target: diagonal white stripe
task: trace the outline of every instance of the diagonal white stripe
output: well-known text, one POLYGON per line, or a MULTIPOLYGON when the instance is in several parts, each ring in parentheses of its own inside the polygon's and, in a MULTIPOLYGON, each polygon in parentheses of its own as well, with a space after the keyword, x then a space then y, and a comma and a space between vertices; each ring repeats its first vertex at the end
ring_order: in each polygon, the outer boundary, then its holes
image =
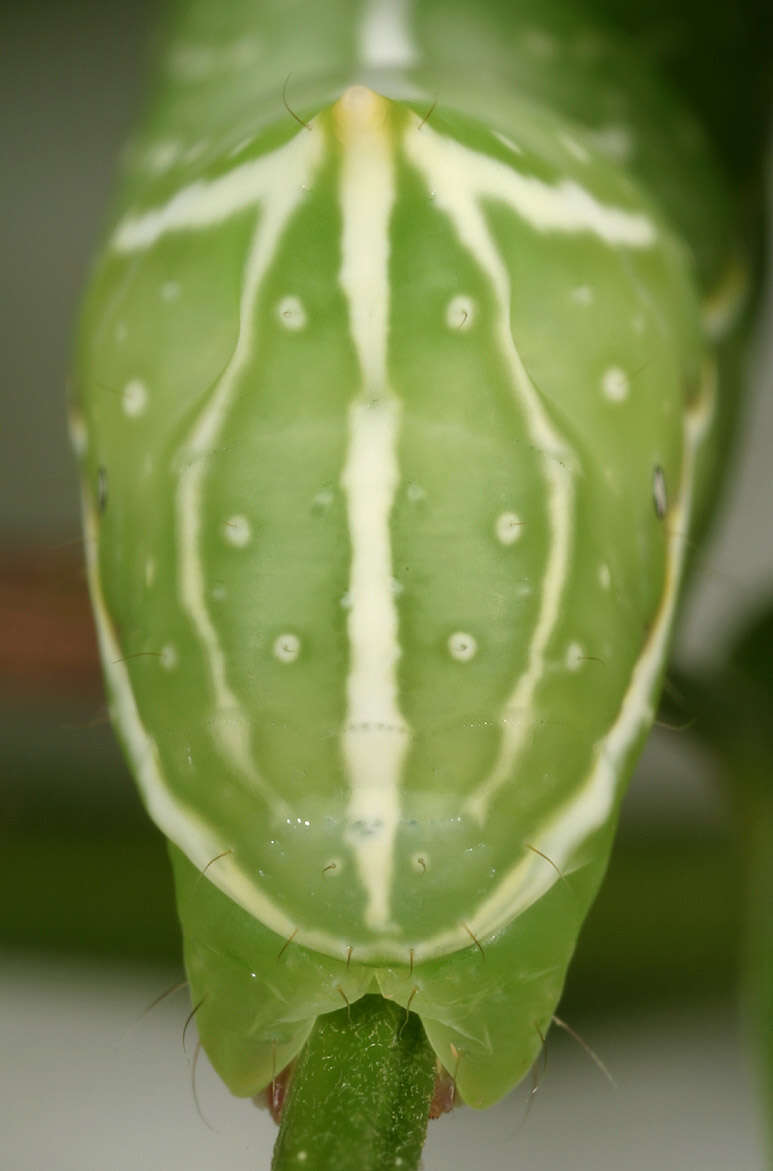
POLYGON ((217 224, 263 200, 283 182, 286 197, 291 205, 295 206, 301 193, 292 185, 303 181, 298 164, 303 156, 308 165, 321 149, 321 133, 313 122, 280 149, 241 165, 213 180, 196 182, 178 192, 163 206, 125 218, 116 228, 110 246, 116 251, 124 253, 146 250, 168 233, 199 230, 217 224))
POLYGON ((256 307, 260 284, 274 256, 282 231, 301 199, 322 154, 322 132, 312 126, 311 132, 304 130, 265 161, 272 163, 263 173, 264 184, 253 192, 263 202, 246 265, 240 308, 238 340, 232 356, 196 422, 181 455, 176 503, 178 538, 178 568, 180 600, 201 643, 211 673, 218 737, 227 755, 276 808, 279 804, 259 775, 251 758, 249 721, 227 681, 224 653, 206 603, 206 586, 200 546, 203 491, 210 456, 230 409, 241 374, 254 356, 256 307))
POLYGON ((435 205, 448 214, 461 241, 491 282, 498 311, 495 331, 510 373, 513 390, 523 409, 531 441, 541 455, 542 472, 548 489, 547 500, 551 537, 545 573, 540 592, 540 610, 530 646, 527 668, 506 702, 500 721, 502 732, 498 757, 491 771, 465 803, 465 811, 483 822, 493 797, 508 780, 531 727, 528 715, 532 708, 534 694, 545 670, 545 652, 559 616, 562 594, 568 578, 574 500, 572 455, 550 420, 517 352, 510 323, 510 285, 507 270, 494 244, 478 201, 491 190, 487 158, 433 132, 425 124, 417 134, 417 119, 408 127, 405 137, 405 152, 435 195, 435 205))

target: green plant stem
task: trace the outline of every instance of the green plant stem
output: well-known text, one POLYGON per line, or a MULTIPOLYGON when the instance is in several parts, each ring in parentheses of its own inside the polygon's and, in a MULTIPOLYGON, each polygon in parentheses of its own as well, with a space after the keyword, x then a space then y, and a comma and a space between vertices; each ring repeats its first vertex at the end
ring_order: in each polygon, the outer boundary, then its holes
POLYGON ((418 1168, 425 1138, 435 1073, 435 1059, 418 1017, 378 995, 368 995, 350 1006, 318 1018, 293 1072, 272 1162, 272 1171, 384 1171, 395 1168, 412 1171, 418 1168))

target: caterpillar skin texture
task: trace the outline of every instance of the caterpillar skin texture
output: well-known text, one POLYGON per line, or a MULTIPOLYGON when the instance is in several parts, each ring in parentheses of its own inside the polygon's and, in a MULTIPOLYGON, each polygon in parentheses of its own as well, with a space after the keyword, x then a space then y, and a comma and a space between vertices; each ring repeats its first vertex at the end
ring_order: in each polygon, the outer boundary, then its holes
POLYGON ((169 839, 199 1034, 215 1066, 236 1094, 256 1094, 300 1049, 316 1016, 375 990, 420 1014, 431 1043, 469 1104, 482 1108, 505 1094, 529 1068, 549 1026, 579 929, 606 867, 621 795, 655 711, 691 530, 720 460, 721 420, 735 399, 738 330, 749 280, 732 197, 702 130, 626 44, 568 4, 356 3, 198 3, 181 8, 143 126, 128 151, 114 220, 88 289, 78 349, 70 426, 82 469, 89 575, 113 717, 149 812, 169 839))

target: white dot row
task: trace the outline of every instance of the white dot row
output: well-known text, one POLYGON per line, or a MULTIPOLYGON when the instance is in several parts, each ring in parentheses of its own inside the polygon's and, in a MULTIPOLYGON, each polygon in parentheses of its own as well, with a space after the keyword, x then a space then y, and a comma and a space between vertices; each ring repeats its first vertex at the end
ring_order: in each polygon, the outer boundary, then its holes
MULTIPOLYGON (((223 521, 222 531, 224 539, 227 543, 236 548, 244 548, 250 543, 252 532, 248 519, 243 514, 235 514, 223 521)), ((495 535, 501 544, 507 546, 513 545, 520 537, 524 523, 515 512, 507 511, 502 513, 496 518, 494 527, 495 535)), ((315 506, 323 507, 322 501, 324 496, 324 508, 332 502, 332 493, 319 493, 314 500, 315 506)), ((415 489, 417 485, 411 485, 408 490, 415 489)))
MULTIPOLYGON (((123 411, 128 418, 136 419, 144 414, 148 406, 149 396, 147 385, 140 378, 132 378, 125 384, 121 397, 123 411)), ((630 380, 628 374, 619 366, 611 366, 603 374, 601 380, 601 389, 607 400, 614 403, 623 402, 628 396, 630 388, 630 380)), ((306 321, 305 314, 297 299, 287 298, 281 304, 286 306, 282 311, 282 321, 286 328, 292 330, 302 330, 306 321)), ((456 323, 455 328, 465 330, 471 325, 473 310, 454 303, 468 300, 464 298, 456 298, 449 307, 448 321, 450 326, 452 318, 456 323)), ((502 543, 512 543, 506 540, 502 543)))
MULTIPOLYGON (((478 643, 474 636, 468 632, 456 631, 450 635, 447 641, 447 648, 451 658, 460 663, 467 663, 477 655, 478 643)), ((282 664, 291 664, 298 660, 301 653, 302 645, 300 638, 293 632, 283 632, 275 640, 272 647, 273 656, 282 664)), ((578 642, 572 642, 567 649, 565 659, 566 667, 571 671, 578 671, 586 657, 583 647, 578 642)), ((178 666, 179 660, 177 649, 170 643, 163 646, 158 655, 161 667, 167 671, 172 671, 178 666)))

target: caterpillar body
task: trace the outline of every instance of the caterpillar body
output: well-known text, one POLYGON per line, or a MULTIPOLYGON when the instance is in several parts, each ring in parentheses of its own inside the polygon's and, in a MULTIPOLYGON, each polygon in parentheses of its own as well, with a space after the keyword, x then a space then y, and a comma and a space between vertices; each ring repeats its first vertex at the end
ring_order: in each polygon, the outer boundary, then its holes
POLYGON ((316 1017, 375 990, 420 1014, 431 1043, 469 1104, 484 1108, 507 1092, 533 1063, 556 1006, 579 929, 605 870, 623 788, 654 715, 690 539, 709 500, 736 391, 752 257, 735 198, 708 136, 627 36, 567 2, 472 5, 456 0, 335 0, 322 4, 197 0, 180 8, 145 123, 128 151, 115 219, 86 294, 70 423, 82 470, 89 576, 113 719, 150 814, 169 839, 197 1026, 212 1063, 236 1094, 255 1095, 298 1053, 316 1017))

